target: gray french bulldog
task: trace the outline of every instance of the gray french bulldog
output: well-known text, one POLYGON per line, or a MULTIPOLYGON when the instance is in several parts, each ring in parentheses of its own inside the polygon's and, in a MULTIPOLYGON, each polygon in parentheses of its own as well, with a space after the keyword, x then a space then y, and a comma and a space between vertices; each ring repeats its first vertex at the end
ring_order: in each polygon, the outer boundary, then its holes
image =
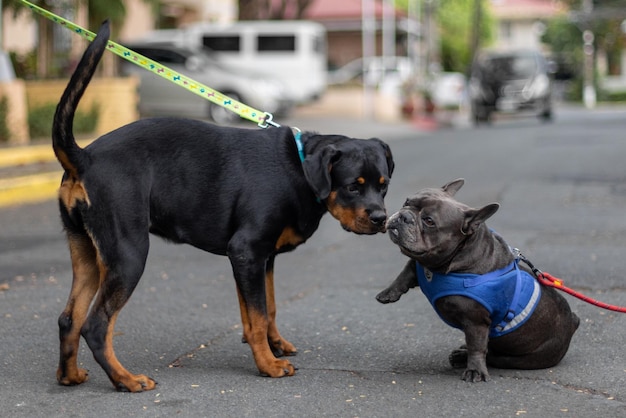
POLYGON ((407 199, 403 207, 389 218, 387 226, 391 240, 411 259, 391 285, 376 296, 380 303, 395 302, 411 288, 419 286, 441 318, 450 325, 464 331, 466 344, 450 354, 449 361, 454 368, 465 368, 461 379, 472 382, 489 380, 487 365, 498 368, 527 369, 549 368, 559 363, 568 350, 571 338, 579 325, 579 318, 572 312, 566 300, 551 287, 542 286, 527 268, 518 265, 517 258, 502 237, 487 227, 485 221, 498 210, 500 204, 494 202, 476 210, 452 198, 465 182, 459 178, 438 189, 432 188, 424 189, 407 199))

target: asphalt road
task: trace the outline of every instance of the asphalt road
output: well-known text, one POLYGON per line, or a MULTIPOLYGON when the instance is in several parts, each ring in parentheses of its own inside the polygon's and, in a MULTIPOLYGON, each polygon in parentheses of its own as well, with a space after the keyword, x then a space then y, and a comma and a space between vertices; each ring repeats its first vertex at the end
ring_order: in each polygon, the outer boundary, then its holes
MULTIPOLYGON (((491 382, 468 384, 447 363, 448 352, 462 344, 464 334, 443 324, 419 291, 411 291, 395 304, 381 306, 373 297, 396 276, 406 260, 385 235, 361 237, 344 232, 328 214, 312 239, 292 253, 279 256, 276 263, 278 318, 281 333, 298 347, 300 353, 292 359, 299 370, 293 378, 271 379, 259 376, 247 346, 242 343, 237 298, 228 260, 187 247, 168 244, 154 238, 143 279, 118 319, 115 346, 118 357, 131 371, 149 374, 159 382, 156 390, 138 394, 117 393, 83 344, 79 359, 90 372, 90 381, 77 387, 60 387, 55 380, 58 346, 57 318, 65 303, 71 280, 70 262, 55 202, 0 209, 0 416, 15 417, 101 417, 105 416, 256 417, 453 417, 626 417, 626 316, 598 308, 566 295, 582 323, 564 360, 554 368, 532 371, 491 369, 491 382)), ((423 187, 439 186, 461 176, 467 182, 456 198, 474 207, 497 200, 502 206, 488 224, 520 249, 541 269, 565 280, 566 285, 608 303, 626 306, 626 289, 623 270, 626 265, 626 171, 625 110, 614 108, 588 112, 581 109, 562 109, 550 125, 531 119, 500 120, 490 127, 462 127, 423 133, 407 123, 395 126, 353 121, 308 118, 290 121, 301 128, 363 136, 379 135, 390 143, 397 163, 387 202, 390 213, 400 207, 406 196, 423 187)))

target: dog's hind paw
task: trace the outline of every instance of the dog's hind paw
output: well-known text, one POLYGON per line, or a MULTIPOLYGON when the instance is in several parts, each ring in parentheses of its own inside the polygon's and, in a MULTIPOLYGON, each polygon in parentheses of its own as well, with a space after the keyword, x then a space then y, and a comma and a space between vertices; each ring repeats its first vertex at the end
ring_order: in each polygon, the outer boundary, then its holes
POLYGON ((449 355, 449 363, 453 368, 458 369, 467 367, 468 355, 466 346, 461 346, 461 347, 452 351, 449 355))
POLYGON ((59 368, 57 372, 57 380, 59 384, 66 386, 72 386, 76 385, 81 384, 88 380, 89 373, 86 369, 76 368, 72 374, 68 373, 65 375, 63 374, 61 369, 59 368))

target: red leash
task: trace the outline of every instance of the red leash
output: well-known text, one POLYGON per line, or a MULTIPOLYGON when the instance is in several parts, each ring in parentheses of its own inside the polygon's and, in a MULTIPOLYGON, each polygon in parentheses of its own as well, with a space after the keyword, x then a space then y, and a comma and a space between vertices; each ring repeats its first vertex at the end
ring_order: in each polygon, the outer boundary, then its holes
POLYGON ((535 273, 538 281, 542 284, 546 286, 550 286, 563 291, 586 302, 604 309, 610 310, 618 312, 626 313, 626 307, 622 307, 605 303, 594 299, 574 290, 563 285, 563 281, 550 275, 549 273, 539 272, 539 274, 535 273))
POLYGON ((524 256, 521 253, 518 249, 513 249, 514 252, 520 260, 526 263, 531 269, 539 282, 543 285, 555 288, 565 292, 588 303, 601 308, 618 312, 626 313, 626 307, 607 304, 596 300, 563 285, 563 280, 554 277, 548 273, 545 273, 538 269, 524 256))

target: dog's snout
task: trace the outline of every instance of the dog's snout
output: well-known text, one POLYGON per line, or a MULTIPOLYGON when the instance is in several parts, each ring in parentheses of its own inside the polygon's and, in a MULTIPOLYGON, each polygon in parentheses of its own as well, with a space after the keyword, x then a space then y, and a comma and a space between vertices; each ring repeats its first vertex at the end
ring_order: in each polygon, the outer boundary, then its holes
POLYGON ((371 223, 377 226, 381 226, 385 225, 387 218, 386 214, 384 210, 375 210, 368 213, 370 220, 371 223))
POLYGON ((386 228, 389 230, 394 230, 399 228, 403 225, 415 225, 415 220, 413 214, 409 211, 400 210, 400 211, 393 213, 389 218, 386 223, 386 228))
POLYGON ((415 220, 414 216, 408 211, 400 211, 398 214, 398 220, 406 224, 414 224, 415 220))

